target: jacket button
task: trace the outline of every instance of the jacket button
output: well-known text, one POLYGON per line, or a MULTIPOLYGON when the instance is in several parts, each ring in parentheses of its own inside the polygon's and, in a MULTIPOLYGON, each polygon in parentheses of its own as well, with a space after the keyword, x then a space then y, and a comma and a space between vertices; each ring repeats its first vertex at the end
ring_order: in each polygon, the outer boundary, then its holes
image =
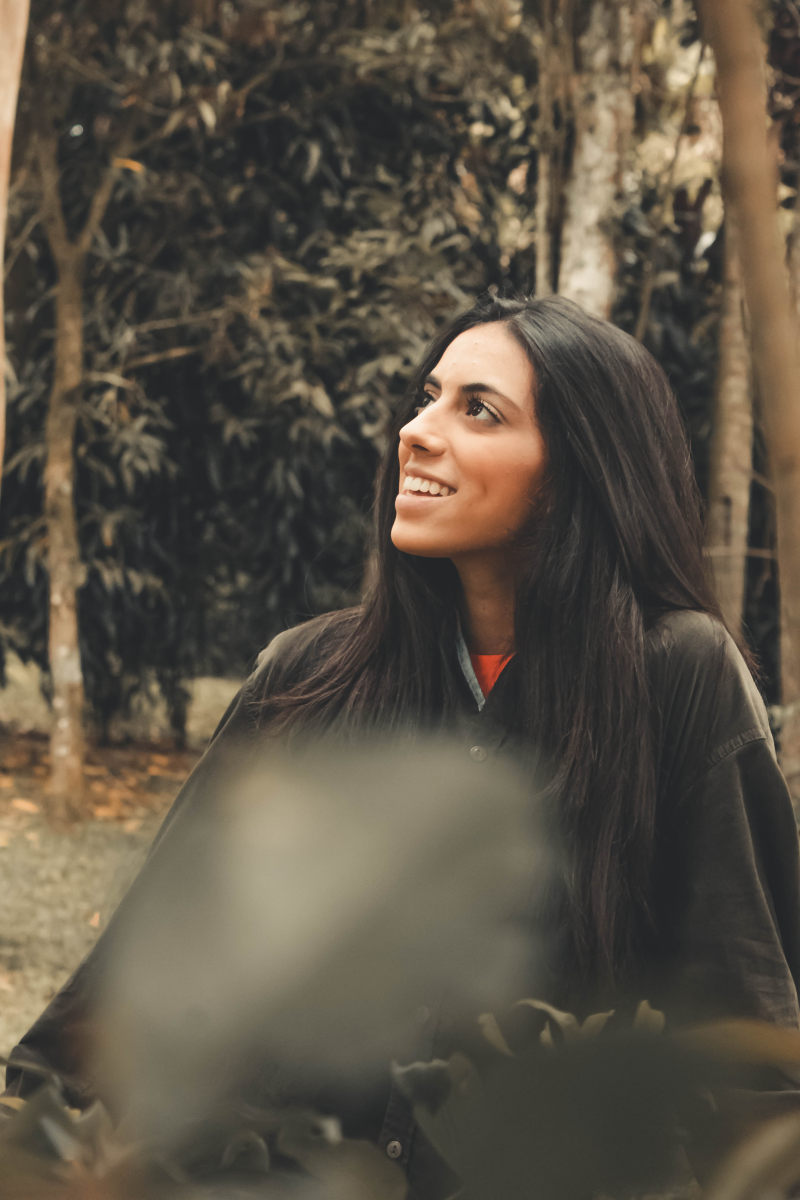
POLYGON ((388 1142, 385 1148, 386 1153, 389 1158, 394 1160, 399 1158, 402 1153, 402 1147, 401 1142, 395 1139, 388 1142))
POLYGON ((469 755, 472 760, 476 762, 483 762, 487 756, 487 752, 485 748, 479 745, 474 745, 469 750, 469 755))

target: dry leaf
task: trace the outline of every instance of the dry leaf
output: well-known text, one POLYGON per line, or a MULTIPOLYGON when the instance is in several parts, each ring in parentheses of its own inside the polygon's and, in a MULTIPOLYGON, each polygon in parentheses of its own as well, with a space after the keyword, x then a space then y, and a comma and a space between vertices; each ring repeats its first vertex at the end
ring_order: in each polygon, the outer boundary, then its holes
POLYGON ((8 847, 11 841, 12 835, 5 831, 0 831, 0 849, 8 847))
POLYGON ((14 783, 13 778, 9 775, 0 775, 0 788, 9 788, 13 787, 14 783))
POLYGON ((95 929, 99 928, 100 924, 100 914, 98 910, 91 917, 88 922, 91 927, 95 929))
POLYGON ((92 813, 96 819, 103 820, 113 819, 118 813, 118 807, 114 805, 104 804, 92 805, 92 813))
POLYGON ((16 797, 11 799, 11 805, 19 811, 32 814, 40 812, 40 806, 34 802, 22 797, 16 797))
POLYGON ((125 833, 134 833, 138 832, 142 824, 142 819, 137 817, 125 820, 122 827, 125 833))

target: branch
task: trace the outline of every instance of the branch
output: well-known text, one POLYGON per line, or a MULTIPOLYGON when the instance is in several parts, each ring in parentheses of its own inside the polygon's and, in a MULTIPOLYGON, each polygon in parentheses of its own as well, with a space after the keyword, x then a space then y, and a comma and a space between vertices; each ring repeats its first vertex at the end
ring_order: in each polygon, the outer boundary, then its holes
POLYGON ((84 63, 77 59, 61 46, 51 44, 51 50, 59 57, 79 76, 91 82, 97 83, 118 95, 125 95, 128 89, 111 78, 92 63, 84 63))
POLYGON ((201 324, 222 317, 231 312, 231 308, 226 305, 221 307, 179 317, 156 319, 141 323, 130 327, 130 333, 138 334, 170 329, 193 324, 201 324))
POLYGON ((34 212, 25 225, 10 250, 4 271, 3 282, 7 280, 20 254, 26 245, 31 234, 42 218, 40 212, 34 212))
POLYGON ((42 197, 41 218, 46 230, 54 258, 58 263, 69 257, 74 249, 66 227, 59 187, 59 173, 57 155, 57 142, 52 130, 46 130, 40 125, 34 135, 42 197))
MULTIPOLYGON (((118 168, 110 165, 105 171, 100 184, 93 196, 85 223, 75 243, 78 254, 83 256, 87 254, 101 224, 110 200, 117 177, 118 168)), ((126 135, 116 150, 114 158, 123 158, 127 156, 129 141, 126 135)))
POLYGON ((200 352, 201 346, 176 347, 162 352, 156 352, 133 359, 124 364, 125 370, 129 371, 138 367, 189 356, 200 352))

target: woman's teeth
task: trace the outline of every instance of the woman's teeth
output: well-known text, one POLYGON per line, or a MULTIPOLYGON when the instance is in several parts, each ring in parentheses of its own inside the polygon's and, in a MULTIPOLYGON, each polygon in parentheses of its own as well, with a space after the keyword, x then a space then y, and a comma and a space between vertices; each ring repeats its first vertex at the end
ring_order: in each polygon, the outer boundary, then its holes
POLYGON ((449 496, 455 490, 443 484, 423 478, 405 475, 403 490, 406 492, 428 493, 432 495, 443 496, 449 496))

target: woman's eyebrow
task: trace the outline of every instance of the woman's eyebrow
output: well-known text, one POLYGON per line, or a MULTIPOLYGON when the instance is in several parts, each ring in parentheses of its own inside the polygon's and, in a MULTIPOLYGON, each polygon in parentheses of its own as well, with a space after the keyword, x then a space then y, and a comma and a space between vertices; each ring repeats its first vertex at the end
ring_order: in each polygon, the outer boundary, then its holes
MULTIPOLYGON (((465 393, 480 393, 494 396, 506 401, 510 404, 517 408, 521 407, 517 402, 491 385, 479 382, 460 385, 460 390, 465 393)), ((425 383, 441 390, 441 384, 438 378, 431 373, 426 379, 425 383)))

